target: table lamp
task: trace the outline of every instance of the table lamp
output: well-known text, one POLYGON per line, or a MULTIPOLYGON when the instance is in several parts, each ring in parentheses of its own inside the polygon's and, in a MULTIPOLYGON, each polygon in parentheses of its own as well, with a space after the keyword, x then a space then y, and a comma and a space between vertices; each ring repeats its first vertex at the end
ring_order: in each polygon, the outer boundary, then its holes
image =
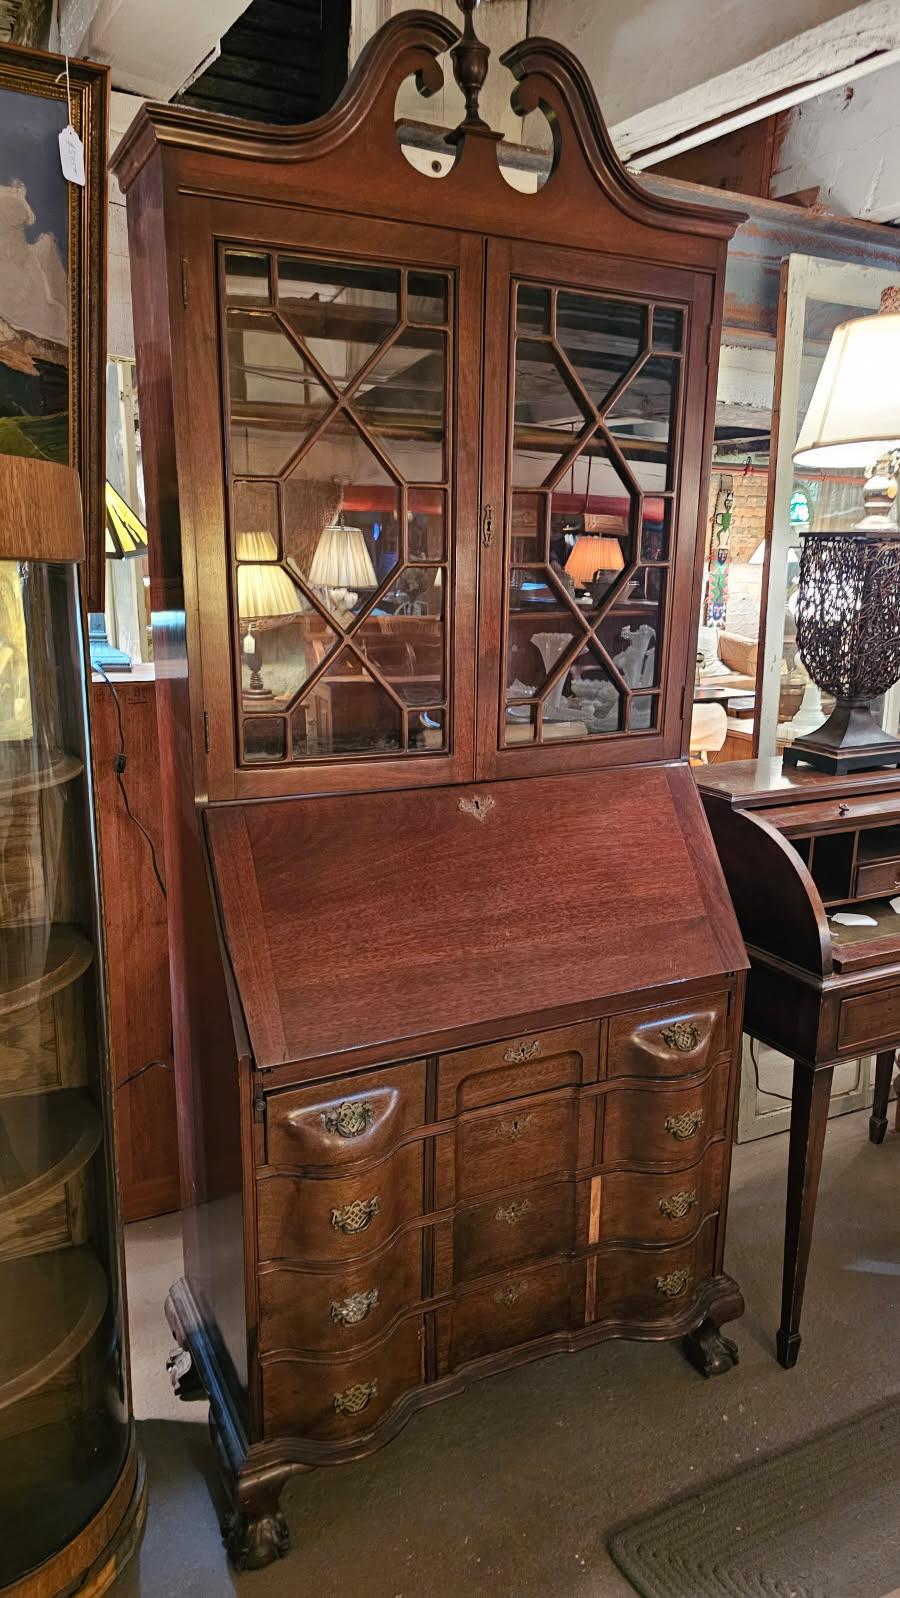
POLYGON ((239 533, 236 540, 238 613, 241 623, 247 624, 241 647, 250 672, 250 683, 243 693, 243 697, 258 700, 273 698, 272 691, 262 681, 258 629, 260 622, 270 622, 275 618, 282 620, 299 614, 305 609, 299 592, 286 572, 277 562, 277 548, 274 537, 267 531, 239 533))
POLYGON ((833 775, 900 765, 900 740, 885 732, 871 715, 871 701, 888 690, 900 676, 900 536, 895 509, 900 446, 900 287, 884 290, 879 314, 846 322, 835 330, 794 451, 795 465, 817 467, 866 467, 870 472, 864 491, 864 518, 854 529, 806 532, 802 549, 796 610, 798 650, 812 679, 837 702, 823 726, 795 741, 783 751, 786 764, 805 763, 833 775))
POLYGON ((585 533, 577 537, 564 569, 577 588, 590 588, 596 601, 607 591, 618 572, 624 568, 624 558, 620 542, 617 537, 585 533), (595 586, 600 589, 600 593, 594 593, 595 586))

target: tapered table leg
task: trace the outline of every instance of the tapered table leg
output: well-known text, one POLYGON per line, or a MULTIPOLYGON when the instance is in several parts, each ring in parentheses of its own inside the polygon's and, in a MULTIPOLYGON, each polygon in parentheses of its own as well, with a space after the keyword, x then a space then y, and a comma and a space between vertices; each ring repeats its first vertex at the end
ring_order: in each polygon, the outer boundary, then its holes
POLYGON ((777 1335, 777 1357, 783 1368, 791 1368, 797 1361, 800 1345, 799 1324, 811 1243, 834 1066, 812 1070, 796 1060, 794 1064, 787 1192, 781 1322, 777 1335))
POLYGON ((870 1141, 877 1145, 883 1142, 887 1127, 887 1107, 896 1053, 894 1048, 877 1053, 875 1074, 874 1095, 869 1124, 869 1133, 870 1141))

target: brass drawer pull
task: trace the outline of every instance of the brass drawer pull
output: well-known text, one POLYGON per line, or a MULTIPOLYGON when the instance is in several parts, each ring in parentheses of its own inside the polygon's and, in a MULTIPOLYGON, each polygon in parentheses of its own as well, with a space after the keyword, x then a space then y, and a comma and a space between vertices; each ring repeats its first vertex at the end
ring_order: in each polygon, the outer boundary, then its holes
POLYGON ((519 1221, 531 1208, 531 1201, 526 1200, 514 1201, 508 1205, 498 1207, 495 1213, 495 1219, 499 1222, 510 1225, 516 1225, 519 1221))
POLYGON ((660 1034, 667 1047, 672 1048, 680 1052, 689 1052, 698 1046, 700 1039, 700 1029, 696 1023, 690 1022, 679 1022, 662 1029, 660 1034))
POLYGON ((333 1394, 333 1407, 338 1414, 356 1415, 365 1409, 378 1392, 378 1382, 374 1380, 353 1384, 342 1392, 333 1394))
POLYGON ((349 1235, 357 1234, 367 1229, 380 1210, 380 1201, 377 1195, 365 1200, 358 1199, 345 1206, 331 1210, 331 1224, 333 1228, 349 1235))
POLYGON ((704 1113, 701 1108, 688 1111, 684 1111, 677 1115, 668 1117, 665 1122, 665 1131, 678 1141, 684 1141, 694 1136, 703 1125, 704 1113))
POLYGON ((534 1117, 531 1112, 498 1122, 495 1127, 495 1136, 504 1140, 514 1142, 519 1140, 534 1117))
POLYGON ((504 1061, 508 1063, 526 1063, 540 1053, 540 1040, 536 1039, 528 1043, 522 1043, 512 1046, 505 1051, 503 1057, 504 1061))
POLYGON ((330 1307, 331 1319, 336 1324, 347 1326, 355 1325, 365 1320, 378 1303, 380 1295, 377 1287, 350 1295, 343 1302, 332 1301, 330 1307))
POLYGON ((345 1139, 355 1138, 363 1134, 373 1123, 374 1113, 372 1106, 366 1100, 350 1100, 342 1102, 338 1108, 327 1110, 321 1113, 321 1121, 326 1131, 337 1135, 345 1139))
POLYGON ((658 1205, 659 1211, 665 1218, 672 1220, 683 1219, 699 1202, 698 1193, 696 1189, 682 1190, 660 1200, 658 1205))
POLYGON ((682 1268, 656 1278, 656 1291, 665 1297, 672 1298, 683 1295, 687 1288, 690 1277, 689 1269, 682 1268))
POLYGON ((525 1290, 525 1284, 521 1283, 517 1284, 510 1283, 495 1292, 494 1300, 498 1305, 506 1307, 513 1307, 521 1298, 525 1290))

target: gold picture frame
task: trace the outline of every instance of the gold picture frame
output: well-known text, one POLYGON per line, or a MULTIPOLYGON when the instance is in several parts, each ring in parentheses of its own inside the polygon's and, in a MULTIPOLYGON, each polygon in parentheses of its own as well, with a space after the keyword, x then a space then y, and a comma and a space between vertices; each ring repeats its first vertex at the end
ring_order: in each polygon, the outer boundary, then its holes
POLYGON ((65 57, 4 43, 0 45, 0 452, 48 459, 74 466, 79 472, 85 516, 85 591, 88 610, 104 609, 107 148, 109 69, 97 63, 69 60, 67 97, 65 57), (86 186, 67 183, 59 165, 58 134, 69 117, 84 146, 86 186))

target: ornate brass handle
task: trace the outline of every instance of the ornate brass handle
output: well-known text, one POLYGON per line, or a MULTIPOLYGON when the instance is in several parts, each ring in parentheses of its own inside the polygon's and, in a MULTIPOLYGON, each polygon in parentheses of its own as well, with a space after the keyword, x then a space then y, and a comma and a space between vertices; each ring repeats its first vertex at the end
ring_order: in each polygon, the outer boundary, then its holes
POLYGON ((680 1296, 687 1290, 690 1274, 688 1268, 682 1268, 671 1272, 656 1279, 656 1289, 658 1293, 669 1298, 680 1296))
POLYGON ((326 1131, 346 1139, 359 1137, 370 1127, 374 1119, 374 1111, 372 1105, 364 1100, 348 1100, 342 1102, 337 1109, 330 1109, 321 1113, 321 1121, 326 1131))
POLYGON ((508 1283, 494 1294, 494 1300, 499 1305, 512 1308, 521 1298, 525 1289, 525 1284, 508 1283))
POLYGON ((331 1210, 331 1225, 335 1230, 339 1230, 348 1235, 356 1234, 366 1230, 380 1210, 380 1201, 377 1195, 365 1200, 358 1199, 345 1206, 331 1210))
POLYGON ((534 1117, 532 1113, 527 1113, 503 1120, 495 1125, 495 1136, 511 1142, 518 1141, 534 1117))
POLYGON ((661 1214, 668 1219, 673 1220, 684 1218, 692 1208, 698 1205, 698 1193, 696 1189, 682 1190, 660 1200, 658 1207, 661 1214))
POLYGON ((377 1287, 350 1295, 343 1301, 332 1301, 330 1307, 331 1319, 336 1324, 347 1326, 355 1325, 365 1320, 378 1303, 380 1295, 377 1287))
POLYGON ((684 1141, 694 1136, 703 1124, 705 1114, 701 1108, 688 1111, 684 1111, 677 1115, 668 1117, 665 1122, 665 1131, 678 1141, 684 1141))
POLYGON ((519 1221, 531 1208, 531 1201, 526 1199, 519 1201, 513 1201, 508 1206, 499 1206, 495 1212, 495 1219, 503 1224, 516 1225, 519 1221))
POLYGON ((378 1381, 374 1380, 353 1384, 342 1392, 333 1394, 333 1407, 338 1414, 356 1415, 365 1409, 378 1392, 378 1381))
POLYGON ((680 1052, 688 1052, 696 1048, 700 1040, 700 1028, 694 1022, 678 1022, 672 1025, 662 1029, 660 1034, 667 1047, 672 1048, 680 1052))
POLYGON ((503 1057, 504 1061, 510 1063, 524 1063, 535 1057, 540 1051, 540 1040, 536 1039, 528 1043, 522 1043, 512 1046, 505 1051, 503 1057))

